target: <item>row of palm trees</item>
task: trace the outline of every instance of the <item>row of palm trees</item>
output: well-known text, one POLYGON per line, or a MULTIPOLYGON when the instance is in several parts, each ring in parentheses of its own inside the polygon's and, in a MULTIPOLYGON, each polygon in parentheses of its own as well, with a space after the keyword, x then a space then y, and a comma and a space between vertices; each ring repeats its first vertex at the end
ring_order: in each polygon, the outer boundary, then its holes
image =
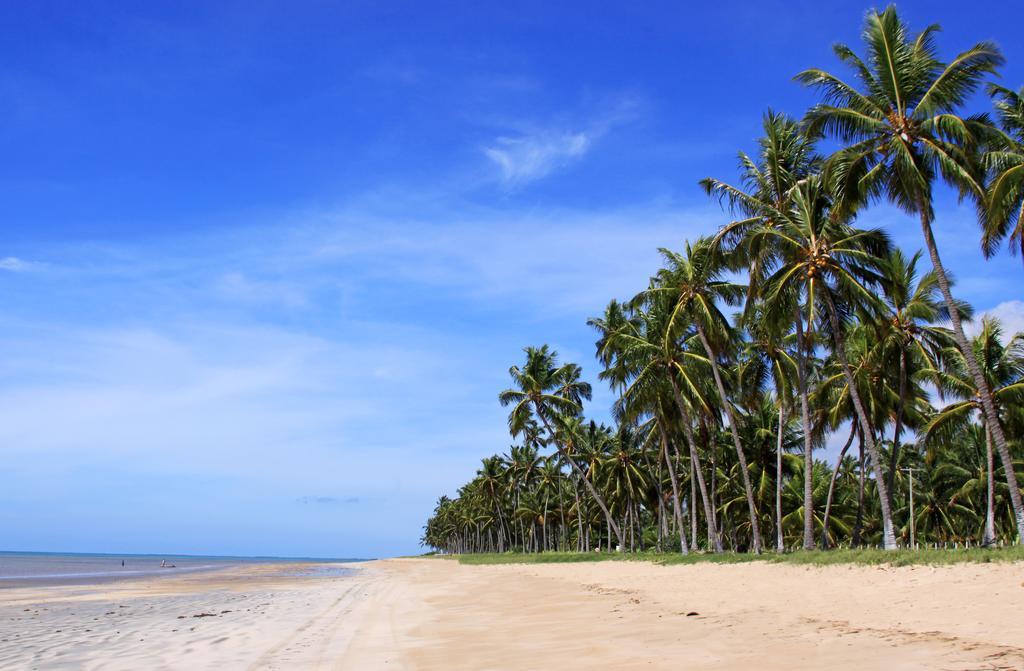
POLYGON ((800 121, 769 110, 755 155, 740 154, 738 183, 707 177, 700 185, 736 216, 714 235, 687 242, 681 252, 662 249, 663 265, 632 300, 611 302, 590 324, 596 331, 600 379, 617 391, 613 428, 586 422, 581 412, 592 391, 576 364, 562 364, 548 347, 527 348, 525 365, 510 369, 513 386, 499 395, 518 446, 485 460, 479 474, 452 499, 442 498, 425 528, 424 544, 454 552, 521 550, 670 547, 763 551, 766 532, 774 534, 774 548, 877 544, 890 550, 910 541, 989 544, 1024 539, 1024 513, 1018 480, 1024 411, 1024 336, 1004 334, 998 322, 986 318, 972 339, 964 329, 973 316, 970 306, 955 298, 933 234, 935 188, 944 183, 977 208, 983 254, 993 255, 1008 238, 1011 251, 1024 251, 1024 94, 989 84, 995 115, 965 115, 964 104, 1004 62, 995 44, 981 42, 945 64, 936 53, 934 25, 914 36, 892 8, 866 15, 863 57, 841 44, 834 52, 853 72, 851 82, 819 69, 806 70, 795 78, 822 95, 800 121), (932 270, 921 269, 921 253, 905 255, 880 228, 861 227, 859 220, 880 200, 917 217, 932 270), (846 437, 835 466, 815 461, 813 452, 834 435, 846 437), (829 156, 818 153, 825 143, 838 147, 829 156))

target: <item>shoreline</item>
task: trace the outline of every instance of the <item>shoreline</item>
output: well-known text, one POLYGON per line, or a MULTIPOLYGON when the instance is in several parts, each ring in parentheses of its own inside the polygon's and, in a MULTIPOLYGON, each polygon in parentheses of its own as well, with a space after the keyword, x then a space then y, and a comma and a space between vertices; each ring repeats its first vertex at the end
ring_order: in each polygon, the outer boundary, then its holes
POLYGON ((172 578, 257 565, 298 565, 311 567, 355 563, 367 560, 354 559, 253 557, 199 555, 28 552, 4 551, 0 554, 0 591, 17 588, 71 586, 98 586, 112 583, 172 578))
POLYGON ((642 561, 483 565, 467 565, 441 558, 402 558, 349 564, 350 575, 325 577, 282 573, 280 564, 258 565, 169 579, 123 582, 95 587, 30 588, 0 592, 0 619, 6 626, 0 646, 0 668, 303 669, 499 669, 563 668, 814 669, 1019 668, 1024 666, 1024 623, 1017 616, 1017 605, 1024 596, 1024 563, 960 564, 945 566, 815 566, 764 562, 661 565, 642 561))

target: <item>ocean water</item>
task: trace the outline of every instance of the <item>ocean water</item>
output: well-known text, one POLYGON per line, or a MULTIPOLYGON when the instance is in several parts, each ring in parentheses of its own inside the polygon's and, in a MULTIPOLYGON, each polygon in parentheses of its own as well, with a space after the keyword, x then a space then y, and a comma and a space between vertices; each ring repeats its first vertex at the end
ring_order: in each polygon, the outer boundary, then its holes
POLYGON ((0 589, 29 586, 91 584, 119 580, 171 575, 220 569, 252 563, 308 563, 309 569, 292 570, 290 574, 337 575, 347 572, 344 567, 331 565, 343 562, 361 561, 359 559, 199 556, 180 555, 78 554, 0 551, 0 589))

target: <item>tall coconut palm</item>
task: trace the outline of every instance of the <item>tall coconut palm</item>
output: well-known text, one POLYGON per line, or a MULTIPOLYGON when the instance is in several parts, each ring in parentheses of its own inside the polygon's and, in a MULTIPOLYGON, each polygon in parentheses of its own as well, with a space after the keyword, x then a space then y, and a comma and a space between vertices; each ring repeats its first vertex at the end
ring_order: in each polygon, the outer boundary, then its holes
POLYGON ((567 456, 564 445, 555 440, 556 434, 555 424, 564 416, 574 417, 582 413, 582 399, 590 400, 591 388, 589 384, 580 380, 580 367, 571 363, 558 365, 557 353, 545 345, 539 348, 528 347, 524 350, 526 354, 525 367, 513 366, 508 370, 515 387, 503 391, 498 395, 501 406, 512 406, 508 420, 511 433, 516 437, 528 427, 531 419, 539 420, 553 441, 560 456, 575 471, 605 515, 609 527, 617 537, 620 547, 624 545, 622 531, 613 518, 606 503, 592 482, 588 480, 579 465, 567 456))
POLYGON ((784 439, 792 413, 793 391, 797 364, 787 341, 788 321, 766 310, 759 303, 746 311, 743 320, 748 336, 744 345, 744 359, 739 369, 740 385, 749 388, 762 386, 765 379, 770 379, 778 416, 776 427, 775 472, 776 551, 781 552, 785 549, 782 523, 782 459, 784 439), (762 380, 761 384, 748 382, 744 386, 743 379, 752 378, 762 380))
POLYGON ((960 113, 968 97, 1005 61, 995 45, 984 41, 963 52, 947 64, 938 57, 934 38, 939 28, 933 24, 914 36, 892 6, 883 12, 869 11, 863 34, 867 57, 863 59, 844 44, 833 47, 838 58, 853 69, 859 88, 821 69, 809 69, 797 75, 797 80, 822 92, 824 101, 809 110, 806 120, 810 133, 827 132, 847 145, 828 160, 828 173, 842 196, 842 207, 852 213, 871 200, 886 198, 909 214, 918 215, 924 240, 953 328, 953 334, 979 391, 981 405, 993 432, 993 438, 1008 480, 1020 540, 1024 542, 1024 509, 1005 435, 999 423, 991 392, 966 337, 948 277, 933 235, 933 190, 940 178, 963 195, 985 203, 981 165, 975 156, 979 141, 991 135, 992 127, 984 117, 964 117, 960 113))
POLYGON ((990 85, 989 92, 993 98, 1001 133, 993 133, 990 140, 991 147, 985 156, 986 166, 992 175, 985 201, 982 247, 986 257, 994 254, 1003 239, 1009 237, 1009 247, 1012 253, 1020 252, 1024 259, 1024 86, 1018 92, 996 85, 990 85))
MULTIPOLYGON (((507 486, 512 495, 512 510, 518 509, 521 496, 533 486, 542 458, 536 443, 528 443, 521 446, 512 445, 508 454, 503 457, 507 466, 506 472, 507 486)), ((519 519, 520 537, 525 548, 526 542, 525 529, 519 519)))
POLYGON ((630 550, 635 547, 633 528, 638 525, 637 507, 649 485, 648 471, 644 467, 640 439, 633 428, 625 424, 620 424, 619 428, 610 444, 611 450, 603 461, 603 490, 607 492, 611 504, 621 512, 623 524, 629 528, 630 550))
POLYGON ((670 301, 672 306, 667 329, 684 330, 691 323, 709 362, 721 406, 729 422, 729 430, 738 461, 748 507, 754 553, 761 553, 763 548, 755 501, 746 458, 740 440, 740 429, 737 415, 732 404, 731 396, 727 393, 719 363, 724 343, 728 343, 734 332, 717 304, 738 305, 742 300, 746 287, 725 280, 726 264, 717 248, 710 239, 702 238, 693 243, 687 243, 684 255, 665 249, 660 249, 667 265, 657 273, 649 288, 638 296, 638 303, 648 302, 653 298, 670 301))
MULTIPOLYGON (((650 369, 648 378, 638 385, 631 384, 645 369, 651 355, 661 362, 660 336, 653 334, 659 339, 654 343, 645 340, 649 321, 636 314, 627 315, 621 304, 613 300, 606 309, 604 318, 588 319, 588 324, 600 332, 599 340, 595 343, 598 359, 606 366, 598 378, 609 382, 613 390, 620 394, 613 408, 618 421, 630 423, 639 421, 645 416, 652 417, 660 440, 661 448, 661 460, 665 463, 671 484, 674 520, 677 528, 682 530, 682 512, 679 482, 675 463, 677 456, 674 444, 670 441, 668 428, 670 421, 665 400, 669 394, 663 374, 672 374, 667 365, 650 369), (641 340, 645 345, 637 347, 641 340), (670 453, 670 443, 674 447, 670 453)), ((680 550, 682 554, 689 554, 685 534, 680 531, 680 550)))
POLYGON ((777 296, 790 294, 795 290, 806 296, 809 324, 823 317, 831 332, 832 350, 846 381, 866 445, 872 460, 882 501, 883 537, 886 549, 897 549, 887 492, 873 428, 847 356, 844 321, 850 306, 873 302, 875 298, 869 287, 878 285, 881 277, 871 267, 873 261, 888 252, 888 239, 881 231, 856 229, 842 222, 830 209, 831 200, 821 177, 813 176, 803 181, 794 191, 792 207, 787 211, 775 213, 780 225, 760 228, 758 234, 773 238, 780 251, 778 269, 766 281, 766 299, 771 300, 777 296))
MULTIPOLYGON (((814 151, 814 138, 806 133, 799 122, 789 117, 769 110, 762 119, 764 134, 759 140, 756 158, 740 151, 739 160, 741 183, 738 187, 722 180, 707 178, 699 182, 705 191, 728 204, 733 212, 742 214, 745 218, 726 224, 715 237, 715 244, 730 250, 735 268, 745 266, 749 275, 747 312, 754 308, 765 270, 775 252, 769 238, 749 234, 757 228, 775 226, 773 213, 788 210, 793 188, 817 169, 821 161, 814 151)), ((794 381, 799 395, 801 416, 804 428, 804 511, 813 511, 813 463, 806 365, 813 338, 803 333, 798 304, 783 312, 787 318, 770 320, 782 337, 794 324, 797 329, 796 365, 794 381)), ((804 548, 813 549, 813 515, 804 515, 804 548)), ((781 492, 777 485, 776 508, 781 520, 781 492)), ((778 525, 776 543, 781 550, 781 525, 778 525)))
POLYGON ((750 275, 750 289, 755 292, 765 258, 772 250, 755 245, 759 240, 748 234, 755 226, 771 225, 771 218, 765 219, 765 213, 771 209, 784 210, 792 187, 811 173, 820 161, 814 152, 814 140, 806 135, 797 121, 785 115, 769 110, 762 118, 763 135, 758 141, 758 152, 754 157, 740 151, 738 155, 740 185, 733 185, 726 181, 710 177, 701 180, 700 185, 708 194, 729 205, 730 210, 745 217, 725 225, 715 237, 715 244, 731 251, 731 258, 738 266, 746 266, 750 275))
POLYGON ((482 460, 482 464, 477 476, 481 492, 490 503, 498 523, 498 541, 499 551, 504 551, 506 534, 508 530, 502 511, 503 501, 505 494, 506 468, 505 464, 499 456, 495 455, 482 460))
MULTIPOLYGON (((908 259, 901 250, 893 249, 888 256, 879 259, 877 266, 882 279, 881 311, 874 320, 869 317, 865 321, 874 327, 875 352, 870 355, 887 367, 894 363, 897 371, 895 384, 896 396, 891 405, 893 412, 893 433, 888 476, 889 489, 892 494, 903 431, 909 423, 912 428, 921 428, 922 413, 914 411, 921 407, 925 393, 916 380, 924 370, 938 369, 942 352, 955 344, 950 331, 936 324, 948 316, 941 301, 936 277, 933 271, 919 277, 917 267, 921 254, 917 253, 908 259)), ((957 308, 963 318, 970 318, 970 307, 958 302, 957 308)))
MULTIPOLYGON (((628 319, 616 322, 619 326, 613 331, 606 330, 612 319, 590 321, 602 334, 597 344, 599 356, 606 355, 607 367, 599 376, 621 390, 620 399, 616 403, 616 412, 621 417, 636 417, 641 409, 657 413, 662 422, 661 429, 667 432, 665 426, 668 422, 667 403, 662 401, 668 393, 675 404, 681 428, 689 448, 690 460, 703 503, 708 530, 709 546, 721 551, 714 506, 708 493, 695 438, 692 431, 692 406, 686 399, 694 399, 698 407, 706 406, 706 402, 698 389, 692 370, 694 364, 704 364, 704 359, 679 346, 678 337, 670 325, 671 304, 667 299, 650 303, 647 310, 634 312, 628 319)), ((668 463, 670 475, 674 472, 674 464, 668 463)), ((680 538, 681 548, 685 547, 685 538, 680 538)), ((605 317, 615 310, 610 305, 605 317)), ((662 439, 668 443, 668 435, 662 439)), ((681 511, 677 522, 681 522, 681 511)))

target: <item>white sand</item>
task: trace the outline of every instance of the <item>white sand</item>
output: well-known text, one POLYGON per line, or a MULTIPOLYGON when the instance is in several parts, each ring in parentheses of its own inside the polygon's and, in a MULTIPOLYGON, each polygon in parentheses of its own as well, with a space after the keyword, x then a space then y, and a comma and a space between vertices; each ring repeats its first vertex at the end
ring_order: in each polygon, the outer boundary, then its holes
POLYGON ((889 568, 835 566, 819 568, 769 564, 701 565, 666 567, 637 562, 463 567, 450 559, 386 560, 362 565, 352 577, 274 577, 281 567, 253 567, 210 574, 81 588, 0 590, 0 668, 149 669, 649 669, 933 669, 1024 668, 1024 564, 889 568))

